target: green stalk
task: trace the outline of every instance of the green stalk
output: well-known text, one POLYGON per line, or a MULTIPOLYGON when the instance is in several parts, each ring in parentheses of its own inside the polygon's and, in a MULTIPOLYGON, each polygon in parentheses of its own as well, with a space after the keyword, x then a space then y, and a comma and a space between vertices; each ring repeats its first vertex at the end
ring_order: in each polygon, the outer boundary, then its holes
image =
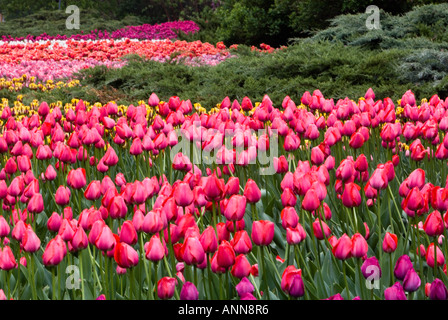
POLYGON ((260 247, 261 259, 262 272, 263 282, 263 286, 265 289, 266 294, 267 296, 268 301, 270 297, 269 292, 269 287, 267 279, 266 265, 264 251, 264 246, 262 246, 260 247))
POLYGON ((79 252, 78 258, 79 262, 80 275, 81 279, 81 294, 82 300, 85 300, 85 289, 84 285, 83 268, 83 257, 82 259, 83 252, 79 252))
POLYGON ((345 284, 347 293, 347 298, 348 300, 352 299, 350 297, 350 293, 347 280, 346 273, 346 269, 345 264, 346 264, 345 260, 343 261, 342 262, 342 267, 343 271, 344 279, 345 284))

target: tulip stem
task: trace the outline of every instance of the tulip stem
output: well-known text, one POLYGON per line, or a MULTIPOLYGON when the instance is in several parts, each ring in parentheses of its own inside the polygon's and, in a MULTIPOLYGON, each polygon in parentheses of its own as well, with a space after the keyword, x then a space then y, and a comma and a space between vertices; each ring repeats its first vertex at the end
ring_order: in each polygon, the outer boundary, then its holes
POLYGON ((10 280, 11 274, 11 270, 8 270, 7 275, 7 299, 9 300, 11 296, 10 280))
POLYGON ((57 269, 58 275, 58 300, 62 300, 61 291, 61 263, 59 263, 57 268, 58 270, 57 269))
POLYGON ((381 266, 382 260, 382 251, 381 242, 382 238, 381 233, 382 235, 381 216, 380 197, 380 190, 378 190, 377 207, 377 225, 378 229, 377 231, 378 235, 378 239, 379 257, 379 262, 381 266))
POLYGON ((79 264, 80 273, 81 283, 81 296, 82 300, 85 300, 85 290, 84 286, 83 269, 83 257, 82 259, 83 252, 81 251, 78 256, 79 264))
MULTIPOLYGON (((56 300, 56 282, 55 271, 55 267, 51 267, 52 275, 52 300, 56 300)), ((34 300, 34 297, 33 298, 34 300)))
POLYGON ((346 273, 346 269, 345 264, 347 263, 344 261, 346 260, 342 261, 342 267, 343 271, 344 279, 345 284, 347 293, 347 299, 350 300, 350 293, 347 280, 346 273))
POLYGON ((390 286, 392 286, 393 285, 394 275, 393 258, 393 253, 390 253, 390 286))
POLYGON ((130 288, 129 299, 135 299, 135 292, 134 288, 135 280, 134 269, 132 266, 130 269, 129 267, 130 275, 130 288))
POLYGON ((263 287, 265 288, 266 292, 267 299, 269 300, 269 287, 267 279, 266 264, 264 252, 265 247, 263 246, 260 247, 261 259, 262 272, 263 280, 263 287))
POLYGON ((30 263, 30 267, 28 270, 29 276, 31 280, 32 295, 33 299, 33 300, 37 300, 37 295, 35 283, 34 278, 34 265, 33 254, 31 253, 32 254, 27 254, 30 263))

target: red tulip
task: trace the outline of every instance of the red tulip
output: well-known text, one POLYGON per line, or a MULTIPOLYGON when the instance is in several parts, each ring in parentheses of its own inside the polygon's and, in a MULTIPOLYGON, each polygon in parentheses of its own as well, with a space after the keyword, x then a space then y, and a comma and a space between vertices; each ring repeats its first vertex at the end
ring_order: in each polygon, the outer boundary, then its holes
POLYGON ((249 253, 252 249, 252 243, 247 231, 243 230, 241 230, 236 232, 234 236, 231 240, 230 243, 234 249, 235 253, 238 254, 245 254, 249 253))
POLYGON ((239 221, 239 220, 243 219, 245 213, 246 207, 246 198, 247 197, 236 194, 231 196, 226 205, 224 211, 224 215, 228 220, 233 221, 239 221))
POLYGON ((138 240, 137 232, 133 224, 130 220, 125 220, 127 221, 124 221, 121 227, 119 235, 120 237, 120 242, 123 242, 132 245, 136 244, 138 240))
POLYGON ((137 265, 139 260, 139 256, 136 250, 132 247, 126 243, 119 242, 115 245, 114 254, 114 258, 118 265, 122 268, 128 268, 133 267, 137 265))
POLYGON ((1 249, 0 254, 0 269, 6 271, 8 271, 17 268, 18 265, 11 249, 9 246, 5 246, 1 249))
POLYGON ((327 224, 325 222, 318 219, 317 219, 313 222, 312 226, 313 228, 313 232, 317 239, 322 240, 329 237, 331 233, 331 231, 327 224), (322 224, 322 229, 321 227, 322 224), (323 228, 323 232, 322 230, 323 228))
POLYGON ((302 201, 302 208, 307 211, 311 212, 314 211, 320 207, 321 201, 320 201, 316 190, 314 189, 310 189, 306 192, 305 196, 302 201))
POLYGON ((124 199, 122 195, 115 195, 111 200, 108 206, 108 211, 111 218, 115 219, 119 218, 123 218, 126 216, 128 209, 124 199))
POLYGON ((216 251, 218 246, 218 243, 215 230, 211 225, 204 230, 199 239, 203 248, 206 253, 212 253, 216 251))
POLYGON ((73 236, 70 242, 73 249, 74 250, 76 251, 84 249, 88 247, 88 238, 86 233, 82 227, 80 226, 79 226, 73 236))
POLYGON ((177 282, 176 278, 164 277, 158 281, 157 286, 157 294, 159 298, 160 299, 164 300, 172 298, 174 294, 175 288, 177 284, 177 282))
POLYGON ((194 199, 194 195, 188 183, 182 182, 176 185, 173 192, 173 196, 175 200, 176 204, 182 207, 186 207, 190 205, 193 201, 194 199))
POLYGON ((98 235, 95 240, 94 244, 99 250, 104 251, 108 251, 113 249, 116 244, 116 240, 111 230, 108 226, 104 224, 100 230, 98 235))
POLYGON ((357 233, 355 233, 352 237, 352 248, 351 255, 356 258, 362 258, 366 256, 368 249, 368 245, 366 240, 361 234, 357 233))
POLYGON ((149 261, 156 262, 162 260, 165 254, 165 250, 163 245, 158 235, 156 234, 151 237, 150 241, 145 244, 145 255, 146 259, 151 260, 149 261))
POLYGON ((67 178, 67 184, 71 187, 75 189, 79 189, 83 188, 86 184, 86 172, 84 168, 80 168, 76 169, 73 169, 68 173, 67 178))
POLYGON ((344 260, 348 259, 352 256, 352 252, 353 244, 352 240, 344 233, 337 241, 334 245, 332 249, 332 251, 334 255, 337 259, 344 260))
POLYGON ((392 233, 386 232, 383 242, 382 247, 383 251, 387 253, 390 253, 395 251, 397 247, 398 241, 398 239, 396 235, 392 233))
POLYGON ((42 257, 44 265, 47 266, 54 266, 59 264, 63 259, 67 253, 66 245, 65 243, 59 235, 55 235, 57 236, 51 240, 50 241, 47 245, 44 252, 42 257))
POLYGON ((301 269, 297 269, 293 266, 288 266, 284 271, 282 275, 281 285, 281 289, 288 294, 296 298, 304 295, 305 288, 303 280, 301 275, 302 273, 301 269))
POLYGON ((295 228, 299 222, 299 218, 297 213, 294 207, 287 207, 283 208, 280 215, 282 222, 282 226, 284 229, 291 228, 295 228))
POLYGON ((206 255, 201 243, 198 238, 191 236, 187 238, 186 239, 182 247, 183 257, 182 256, 183 260, 187 265, 199 265, 203 262, 206 257, 206 255))
POLYGON ((274 237, 274 228, 275 226, 273 222, 265 220, 257 220, 259 221, 254 221, 252 227, 252 239, 255 244, 259 246, 265 246, 269 245, 272 241, 274 237))
POLYGON ((235 258, 235 262, 233 265, 231 270, 231 274, 235 277, 239 279, 247 278, 250 274, 251 265, 247 258, 244 254, 240 254, 235 258))
POLYGON ((345 186, 342 196, 342 201, 343 205, 349 208, 356 207, 358 207, 361 203, 360 186, 354 183, 347 183, 345 186))
POLYGON ((23 235, 22 242, 21 240, 21 245, 24 251, 30 253, 37 252, 40 248, 41 241, 40 240, 31 227, 27 227, 23 235))
POLYGON ((430 236, 434 237, 443 234, 444 230, 444 222, 442 216, 439 211, 436 210, 429 214, 423 226, 423 228, 427 235, 430 236))
POLYGON ((443 253, 439 247, 434 245, 434 243, 431 243, 428 247, 426 251, 426 260, 429 267, 434 268, 435 264, 436 264, 435 257, 437 254, 437 266, 442 266, 445 262, 444 254, 443 253))
POLYGON ((261 192, 257 185, 255 181, 251 179, 248 179, 245 186, 244 191, 244 195, 249 203, 254 203, 258 202, 261 198, 261 192))
POLYGON ((225 269, 227 269, 232 266, 235 262, 235 252, 233 248, 228 241, 225 240, 221 242, 221 243, 218 247, 216 254, 216 262, 219 267, 225 269))
POLYGON ((35 193, 30 199, 28 203, 27 208, 28 212, 33 213, 39 213, 43 211, 44 210, 44 206, 42 194, 38 193, 35 193))
POLYGON ((225 186, 222 180, 217 177, 216 174, 213 174, 205 178, 205 183, 203 186, 203 190, 208 201, 217 201, 221 199, 224 193, 224 188, 225 186))
POLYGON ((8 223, 4 217, 2 216, 0 216, 0 237, 3 238, 8 236, 10 232, 10 227, 8 223))
POLYGON ((101 196, 101 186, 100 181, 96 180, 92 181, 91 181, 87 187, 84 193, 85 198, 92 201, 99 199, 101 196))

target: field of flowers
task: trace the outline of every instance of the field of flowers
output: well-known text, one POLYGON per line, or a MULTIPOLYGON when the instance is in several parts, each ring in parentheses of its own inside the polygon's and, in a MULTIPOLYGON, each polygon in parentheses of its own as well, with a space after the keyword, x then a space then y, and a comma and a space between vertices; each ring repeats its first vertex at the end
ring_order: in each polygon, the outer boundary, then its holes
MULTIPOLYGON (((448 157, 448 100, 436 95, 418 101, 411 89, 399 100, 377 99, 372 88, 364 96, 335 100, 317 90, 304 92, 299 102, 286 96, 280 105, 275 105, 267 93, 261 101, 223 97, 211 108, 173 95, 164 101, 152 92, 145 101, 127 105, 78 100, 24 102, 19 94, 16 101, 2 99, 0 105, 0 298, 17 300, 78 299, 286 300, 290 299, 365 300, 446 300, 448 279, 446 269, 448 213, 447 161, 448 157)), ((0 88, 19 92, 24 87, 42 91, 83 85, 71 76, 81 69, 101 65, 118 69, 126 62, 123 57, 134 54, 163 63, 185 63, 191 65, 215 65, 233 56, 225 45, 173 40, 167 29, 142 26, 106 33, 100 32, 70 37, 26 37, 22 39, 3 38, 0 48, 0 88)), ((263 43, 258 51, 274 54, 276 50, 263 43)), ((184 25, 188 33, 197 30, 191 23, 184 25)))

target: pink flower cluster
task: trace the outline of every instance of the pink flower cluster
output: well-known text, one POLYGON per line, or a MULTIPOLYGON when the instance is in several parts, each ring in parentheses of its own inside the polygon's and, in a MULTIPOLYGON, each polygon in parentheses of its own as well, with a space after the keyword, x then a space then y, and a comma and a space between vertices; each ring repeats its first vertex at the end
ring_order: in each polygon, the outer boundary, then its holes
POLYGON ((120 39, 124 38, 144 40, 161 39, 172 39, 177 38, 177 32, 181 32, 186 34, 198 32, 200 28, 194 21, 174 21, 154 25, 146 24, 135 26, 129 26, 110 32, 106 30, 91 30, 90 33, 84 33, 83 31, 79 34, 69 36, 65 35, 60 35, 52 36, 45 33, 38 36, 28 35, 24 37, 15 37, 3 35, 1 40, 6 42, 15 41, 23 41, 25 40, 29 42, 55 40, 69 40, 69 39, 81 41, 82 40, 99 40, 120 39))
POLYGON ((43 82, 50 80, 63 79, 63 78, 71 80, 74 73, 79 72, 80 70, 97 66, 102 65, 113 68, 120 68, 127 62, 123 61, 99 61, 92 59, 87 60, 63 60, 59 61, 49 60, 48 61, 42 60, 34 61, 30 60, 26 60, 18 64, 16 63, 0 62, 0 77, 8 79, 19 78, 25 74, 29 77, 34 77, 43 82))

